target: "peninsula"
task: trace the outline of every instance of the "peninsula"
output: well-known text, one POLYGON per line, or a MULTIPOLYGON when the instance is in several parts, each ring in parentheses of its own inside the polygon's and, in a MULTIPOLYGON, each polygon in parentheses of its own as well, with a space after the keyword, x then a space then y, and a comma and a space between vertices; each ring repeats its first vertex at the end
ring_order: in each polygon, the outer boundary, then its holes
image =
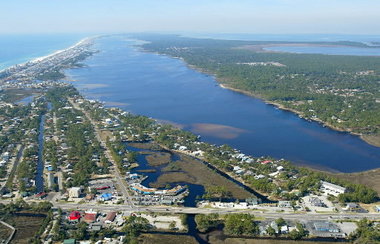
POLYGON ((280 108, 294 112, 304 119, 316 121, 335 130, 344 131, 358 135, 367 142, 376 146, 380 146, 380 95, 379 91, 380 63, 380 57, 282 53, 263 51, 263 47, 275 45, 321 45, 350 46, 366 48, 375 48, 361 43, 348 42, 304 43, 236 41, 188 38, 170 35, 139 35, 136 37, 149 42, 141 46, 144 50, 163 54, 182 59, 193 68, 214 75, 222 87, 260 98, 267 102, 280 108))

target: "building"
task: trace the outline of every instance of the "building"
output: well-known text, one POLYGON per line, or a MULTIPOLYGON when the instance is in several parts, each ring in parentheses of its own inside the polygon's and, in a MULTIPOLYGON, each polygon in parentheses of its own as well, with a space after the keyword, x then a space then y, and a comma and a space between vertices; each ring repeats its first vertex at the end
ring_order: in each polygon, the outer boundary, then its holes
POLYGON ((347 203, 345 208, 343 208, 343 210, 348 211, 352 211, 352 212, 356 211, 361 210, 360 204, 359 206, 357 203, 347 203))
POLYGON ((54 173, 50 172, 47 174, 47 178, 48 188, 51 188, 49 189, 53 188, 54 184, 55 184, 55 180, 54 173))
POLYGON ((315 230, 321 232, 339 233, 340 231, 340 229, 335 225, 329 222, 314 222, 313 225, 315 230))
POLYGON ((279 201, 278 203, 278 207, 281 208, 292 208, 291 202, 289 201, 279 201))
POLYGON ((74 239, 68 239, 64 240, 63 244, 76 244, 76 240, 74 239))
POLYGON ((109 212, 109 214, 108 212, 104 221, 106 224, 110 224, 111 223, 115 220, 116 216, 116 212, 109 212))
POLYGON ((281 226, 280 231, 281 234, 288 234, 289 233, 289 229, 287 225, 283 225, 285 226, 281 226))
POLYGON ((68 194, 69 192, 69 197, 72 198, 79 198, 81 194, 82 190, 82 188, 80 187, 72 187, 71 189, 70 187, 68 194))
POLYGON ((309 200, 311 206, 320 207, 325 207, 325 205, 322 200, 317 197, 310 197, 309 200))
POLYGON ((375 206, 375 210, 376 212, 380 212, 380 205, 376 205, 378 206, 375 206))
POLYGON ((338 195, 346 192, 346 188, 345 188, 341 186, 324 181, 321 181, 321 185, 320 190, 325 193, 328 194, 336 196, 338 196, 338 195))
POLYGON ((90 223, 92 223, 96 221, 96 219, 97 213, 95 212, 86 212, 84 216, 84 221, 89 224, 90 223))
POLYGON ((73 211, 73 213, 72 211, 68 217, 69 220, 72 221, 79 221, 81 217, 81 216, 80 212, 76 211, 73 211))
POLYGON ((111 193, 103 193, 100 197, 102 201, 107 201, 112 200, 113 197, 111 193))

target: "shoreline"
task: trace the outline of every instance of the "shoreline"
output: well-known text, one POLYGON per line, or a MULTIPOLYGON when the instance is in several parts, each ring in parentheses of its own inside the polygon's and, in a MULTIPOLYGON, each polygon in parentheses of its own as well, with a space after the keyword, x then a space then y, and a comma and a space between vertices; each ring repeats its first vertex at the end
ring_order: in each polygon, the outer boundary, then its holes
POLYGON ((87 37, 83 38, 74 44, 66 48, 57 50, 47 55, 41 56, 40 57, 32 58, 30 60, 23 63, 15 64, 1 70, 0 69, 0 74, 4 72, 6 72, 13 69, 17 67, 24 66, 28 64, 36 64, 45 61, 50 58, 55 56, 56 55, 66 52, 71 49, 75 48, 79 46, 89 44, 95 40, 96 39, 100 37, 101 36, 95 36, 91 37, 87 37))
POLYGON ((236 88, 234 88, 224 83, 222 83, 221 78, 217 78, 217 74, 209 72, 204 69, 188 63, 181 57, 172 56, 165 54, 157 52, 152 52, 141 47, 142 51, 160 55, 162 55, 181 60, 188 68, 195 70, 206 75, 214 76, 213 77, 217 85, 224 89, 226 89, 248 96, 258 99, 265 103, 273 106, 279 109, 286 111, 291 112, 297 115, 302 119, 312 122, 316 122, 324 127, 326 127, 332 130, 340 132, 347 133, 351 135, 358 136, 361 140, 365 142, 369 145, 376 147, 380 147, 380 135, 367 135, 346 130, 337 127, 330 124, 319 119, 308 118, 308 119, 304 118, 303 113, 297 110, 290 108, 288 108, 283 105, 282 104, 267 100, 260 95, 259 94, 255 94, 251 92, 236 88), (379 139, 373 139, 373 137, 379 137, 379 139))
POLYGON ((288 108, 283 105, 282 104, 271 101, 266 100, 260 96, 255 94, 251 92, 245 91, 240 89, 234 88, 222 83, 216 79, 215 79, 218 83, 221 88, 226 89, 246 95, 254 98, 262 100, 265 103, 273 106, 279 109, 286 111, 291 112, 297 115, 302 119, 312 122, 316 122, 324 127, 326 127, 332 130, 340 132, 348 133, 352 135, 357 136, 362 140, 371 146, 380 147, 380 143, 372 141, 365 137, 377 136, 375 135, 366 135, 359 133, 354 132, 347 130, 342 129, 332 125, 319 119, 315 119, 311 118, 307 119, 303 117, 304 115, 303 113, 297 110, 290 108, 288 108))

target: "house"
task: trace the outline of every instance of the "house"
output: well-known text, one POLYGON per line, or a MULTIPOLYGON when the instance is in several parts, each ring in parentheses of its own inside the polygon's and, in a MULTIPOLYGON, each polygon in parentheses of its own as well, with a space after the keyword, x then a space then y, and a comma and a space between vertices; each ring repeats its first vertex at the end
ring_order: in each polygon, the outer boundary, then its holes
POLYGON ((85 200, 90 201, 94 199, 95 195, 96 194, 87 194, 85 198, 85 200))
POLYGON ((76 240, 74 239, 67 239, 63 241, 63 244, 76 244, 76 240))
POLYGON ((81 217, 81 216, 80 212, 76 211, 73 211, 73 213, 72 211, 68 217, 69 220, 72 221, 79 221, 81 217))
POLYGON ((262 161, 261 164, 265 164, 272 163, 272 161, 268 160, 264 160, 266 161, 262 161))
POLYGON ((116 212, 111 212, 107 213, 104 223, 105 222, 107 224, 108 224, 112 223, 115 219, 116 215, 116 212))
POLYGON ((375 206, 375 210, 376 212, 380 212, 380 205, 376 205, 378 206, 375 206))
POLYGON ((95 212, 85 212, 84 219, 85 222, 89 224, 90 223, 92 223, 96 221, 96 219, 97 213, 95 212))
POLYGON ((357 203, 347 203, 345 208, 341 208, 345 211, 356 211, 361 210, 360 204, 359 206, 357 203))
POLYGON ((261 174, 259 175, 257 175, 254 177, 256 180, 265 178, 265 176, 261 174))
POLYGON ((335 195, 333 196, 338 196, 338 195, 346 192, 346 188, 345 188, 341 186, 324 181, 321 181, 321 184, 320 191, 325 193, 326 194, 335 195))
POLYGON ((285 234, 289 233, 289 229, 287 225, 283 225, 285 226, 281 226, 280 232, 282 233, 280 234, 285 234))

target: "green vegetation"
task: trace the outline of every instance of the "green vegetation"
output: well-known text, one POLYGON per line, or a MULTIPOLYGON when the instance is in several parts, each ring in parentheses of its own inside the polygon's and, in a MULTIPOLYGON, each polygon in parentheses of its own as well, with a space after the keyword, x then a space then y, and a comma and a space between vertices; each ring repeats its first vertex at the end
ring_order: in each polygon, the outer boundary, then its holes
POLYGON ((218 217, 220 216, 217 214, 212 214, 206 215, 200 214, 195 216, 195 221, 197 225, 197 229, 201 232, 206 232, 213 228, 215 228, 224 221, 218 217))
POLYGON ((258 234, 258 227, 254 220, 254 216, 249 214, 230 214, 225 217, 225 223, 224 232, 229 235, 240 236, 253 236, 258 234))
POLYGON ((126 240, 125 238, 124 243, 129 243, 131 244, 138 243, 138 239, 137 239, 142 232, 146 232, 150 229, 149 222, 148 220, 142 217, 132 216, 131 216, 126 219, 126 222, 122 230, 126 235, 126 240))
MULTIPOLYGON (((57 88, 49 90, 46 95, 47 99, 51 103, 53 107, 51 112, 56 114, 57 118, 57 131, 63 132, 64 137, 64 141, 67 146, 67 152, 68 160, 72 166, 74 174, 73 173, 72 179, 66 182, 66 187, 79 186, 86 186, 88 182, 93 174, 101 174, 108 173, 108 163, 103 154, 103 150, 95 137, 94 129, 89 121, 85 120, 85 116, 82 112, 72 108, 67 99, 67 97, 79 94, 73 87, 66 87, 64 88, 57 88), (101 163, 97 164, 93 162, 93 158, 100 158, 101 163)), ((56 153, 56 146, 55 142, 49 142, 46 144, 45 155, 45 159, 50 161, 54 169, 56 169, 58 165, 56 153)), ((65 178, 69 178, 64 173, 65 178)))
POLYGON ((350 239, 354 240, 354 244, 376 244, 380 243, 380 228, 378 224, 370 222, 370 221, 366 219, 362 219, 357 223, 358 227, 355 232, 351 234, 350 239))
POLYGON ((219 198, 220 200, 224 198, 231 198, 232 196, 232 192, 228 191, 225 186, 221 186, 215 185, 216 186, 208 185, 210 186, 206 186, 206 194, 202 197, 205 199, 212 199, 219 198))
MULTIPOLYGON (((338 129, 364 134, 380 134, 380 104, 378 100, 380 96, 379 82, 380 74, 380 58, 376 57, 341 56, 310 54, 274 53, 264 52, 255 52, 262 49, 260 45, 270 44, 267 42, 232 41, 204 39, 195 39, 172 36, 138 36, 150 42, 143 46, 146 50, 183 58, 187 63, 203 70, 208 73, 215 74, 219 81, 226 86, 244 91, 269 101, 299 112, 306 118, 321 121, 338 129), (256 65, 261 62, 266 63, 275 62, 281 65, 256 65)), ((351 45, 354 43, 330 43, 337 45, 351 45)))
POLYGON ((290 238, 294 240, 299 240, 303 238, 308 236, 308 231, 304 228, 302 224, 298 223, 296 225, 296 229, 294 229, 291 231, 290 231, 288 235, 289 237, 290 238))
POLYGON ((200 215, 195 215, 195 221, 197 225, 197 229, 202 232, 206 232, 213 228, 217 227, 219 225, 223 223, 224 227, 223 231, 228 235, 237 236, 254 236, 258 234, 259 230, 258 226, 253 215, 247 214, 228 214, 221 218, 218 214, 200 215))

